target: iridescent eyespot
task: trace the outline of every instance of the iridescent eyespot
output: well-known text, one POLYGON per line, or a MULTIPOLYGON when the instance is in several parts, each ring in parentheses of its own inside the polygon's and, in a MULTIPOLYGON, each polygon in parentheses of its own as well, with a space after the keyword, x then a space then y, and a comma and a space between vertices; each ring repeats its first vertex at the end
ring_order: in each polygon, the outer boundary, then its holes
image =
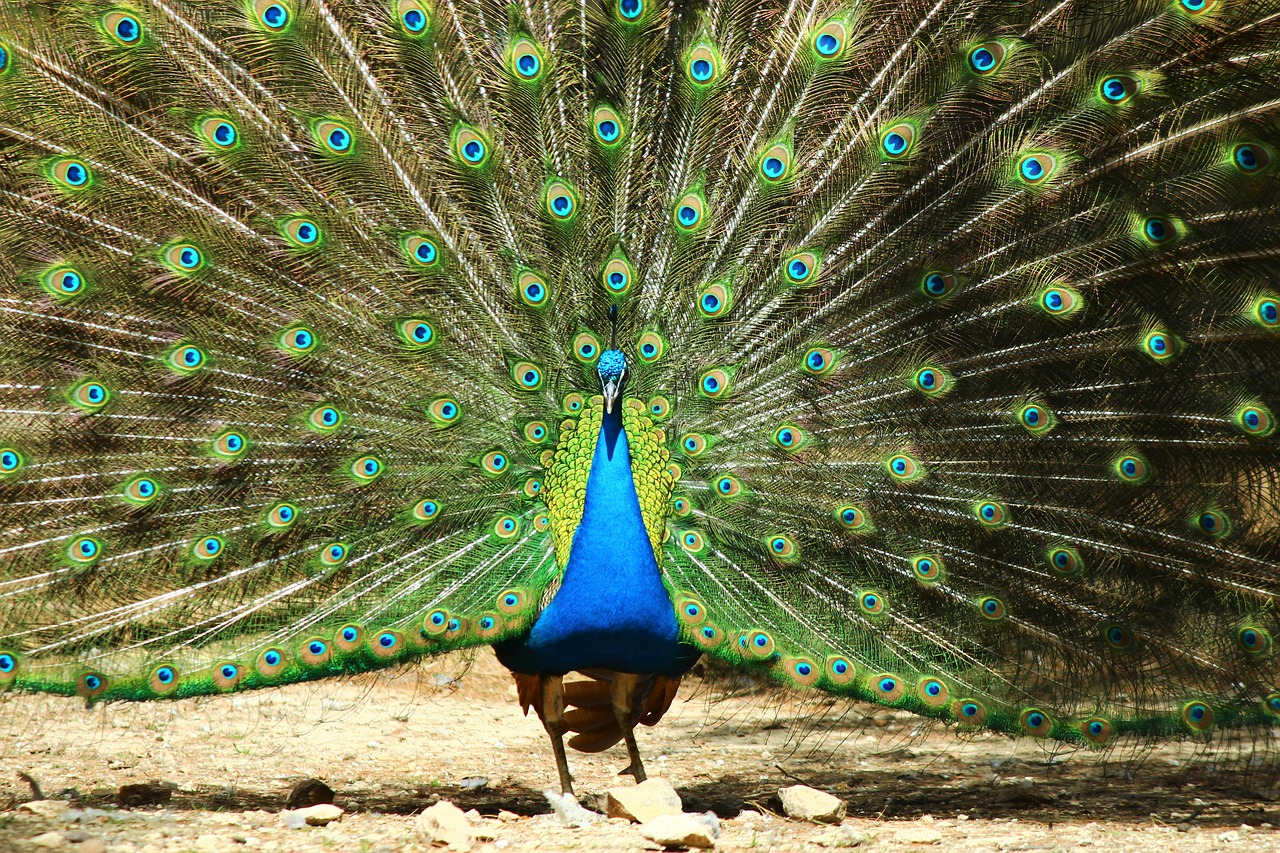
POLYGON ((644 5, 643 0, 617 0, 616 7, 617 14, 624 22, 631 23, 639 20, 643 13, 644 9, 644 5))
POLYGON ((195 558, 206 561, 214 559, 220 555, 224 548, 224 542, 220 537, 214 536, 211 536, 198 539, 192 548, 192 554, 195 558))
POLYGON ((1141 83, 1140 79, 1131 75, 1121 74, 1106 76, 1099 84, 1098 91, 1104 102, 1111 105, 1117 105, 1127 102, 1141 91, 1141 83))
POLYGON ((904 693, 903 683, 897 676, 889 674, 881 674, 872 677, 869 681, 869 685, 878 700, 887 703, 893 703, 901 699, 904 693))
POLYGON ((1272 157, 1269 151, 1260 145, 1252 144, 1238 144, 1233 148, 1231 156, 1233 165, 1240 171, 1250 174, 1256 173, 1266 170, 1270 165, 1272 157))
POLYGON ((817 282, 820 264, 820 259, 817 253, 810 251, 802 251, 785 258, 783 265, 783 270, 787 283, 798 286, 811 286, 817 282))
POLYGON ((70 190, 84 190, 93 184, 92 172, 84 162, 74 159, 60 159, 51 164, 48 174, 53 180, 70 190))
POLYGON ((950 698, 950 689, 945 683, 934 677, 924 676, 918 682, 916 688, 916 695, 928 706, 934 708, 946 707, 950 698))
POLYGON ((700 552, 704 547, 704 540, 700 533, 691 530, 683 533, 680 537, 681 544, 685 550, 693 553, 700 552))
POLYGON ((850 683, 856 676, 856 667, 846 658, 839 656, 831 656, 826 659, 824 668, 827 678, 834 684, 841 685, 850 683))
POLYGON ((770 537, 766 541, 767 549, 772 556, 778 559, 785 560, 792 560, 798 557, 798 550, 795 544, 791 538, 785 535, 779 534, 770 537))
POLYGON ((270 508, 266 516, 266 524, 274 530, 285 530, 291 527, 297 520, 299 513, 297 508, 290 503, 282 502, 270 508))
POLYGON ((1180 347, 1176 338, 1165 332, 1157 330, 1147 333, 1141 341, 1142 350, 1149 356, 1157 361, 1166 361, 1175 357, 1179 352, 1180 347))
POLYGON ((716 494, 723 498, 732 498, 738 496, 742 491, 742 487, 740 481, 735 477, 731 475, 722 475, 715 483, 715 490, 716 494))
MULTIPOLYGON (((626 126, 617 112, 607 105, 601 104, 594 109, 593 116, 593 127, 596 140, 607 147, 616 146, 626 136, 626 126)), ((635 0, 638 4, 639 0, 635 0)))
POLYGON ((600 280, 602 284, 609 293, 616 295, 626 293, 635 281, 635 269, 619 248, 606 263, 601 271, 600 280))
POLYGON ((916 140, 916 129, 913 124, 906 122, 900 122, 889 127, 880 136, 880 148, 883 155, 890 160, 899 159, 911 153, 916 140))
POLYGON ((58 299, 67 300, 82 295, 86 289, 86 280, 79 270, 69 267, 57 267, 45 273, 41 278, 41 282, 45 290, 58 299))
POLYGON ((548 438, 549 432, 545 423, 540 421, 532 421, 525 425, 523 432, 526 440, 532 443, 542 443, 548 438))
POLYGON ((781 449, 791 452, 801 449, 806 443, 807 435, 802 429, 793 424, 783 424, 774 430, 771 436, 772 442, 781 449))
POLYGON ((278 0, 254 0, 254 10, 256 18, 264 27, 273 32, 279 32, 285 30, 292 19, 292 8, 278 0))
POLYGON ((315 350, 318 344, 318 339, 315 333, 309 328, 305 326, 294 326, 282 332, 277 340, 279 348, 288 353, 296 355, 301 355, 309 353, 315 350))
POLYGON ((693 47, 686 56, 685 63, 685 69, 688 79, 696 86, 700 88, 712 85, 719 80, 721 60, 719 55, 712 44, 705 42, 700 42, 693 47))
POLYGON ((649 331, 644 333, 638 338, 636 348, 639 358, 645 362, 653 362, 661 358, 666 353, 666 340, 656 332, 649 331))
POLYGON ((986 715, 985 707, 979 702, 970 698, 957 700, 952 707, 952 712, 957 722, 963 726, 973 726, 980 725, 985 721, 986 715))
POLYGON ((938 397, 948 392, 953 387, 953 379, 950 373, 945 368, 935 365, 926 365, 915 372, 912 378, 911 385, 917 390, 929 397, 938 397))
POLYGON ((866 514, 860 507, 852 505, 838 506, 834 514, 836 519, 844 529, 852 531, 868 531, 871 527, 870 522, 866 514))
POLYGON ((428 522, 434 520, 440 513, 440 505, 434 500, 427 499, 418 501, 413 507, 412 514, 415 520, 419 522, 428 522))
POLYGON ((911 562, 913 574, 918 581, 925 584, 933 584, 938 582, 942 579, 945 569, 945 565, 939 556, 930 554, 915 556, 911 562))
POLYGON ((563 180, 555 179, 547 182, 544 194, 545 209, 555 221, 566 222, 574 218, 578 209, 578 198, 576 192, 563 180))
POLYGON ((1019 715, 1019 725, 1022 732, 1027 735, 1035 737, 1045 737, 1050 733, 1052 726, 1052 719, 1042 711, 1036 708, 1027 708, 1019 715))
POLYGON ((812 47, 818 58, 825 60, 832 60, 840 58, 844 52, 848 37, 846 26, 840 20, 828 20, 819 30, 814 33, 812 40, 812 47))
POLYGON ((685 435, 680 442, 680 448, 686 456, 695 457, 701 454, 707 448, 707 441, 703 436, 693 433, 685 435))
POLYGON ((546 281, 540 274, 528 269, 519 269, 515 278, 516 292, 519 298, 525 305, 536 308, 540 308, 547 304, 550 293, 546 281))
POLYGON ((1046 288, 1037 295, 1037 305, 1045 313, 1055 317, 1066 317, 1077 313, 1084 304, 1081 296, 1073 290, 1064 286, 1058 285, 1046 288))
POLYGON ((691 232, 699 229, 706 223, 706 203, 701 194, 694 192, 688 192, 676 204, 673 214, 675 223, 678 229, 685 232, 691 232))
POLYGON ((1110 741, 1114 733, 1114 729, 1111 723, 1104 718, 1096 717, 1083 721, 1080 725, 1081 733, 1088 742, 1095 745, 1103 745, 1110 741))
POLYGON ((1143 238, 1149 243, 1156 246, 1164 245, 1172 242, 1179 234, 1178 225, 1173 221, 1163 217, 1149 217, 1143 221, 1141 233, 1143 238))
POLYGON ((332 119, 316 121, 312 128, 313 135, 324 151, 337 155, 347 155, 355 150, 355 142, 350 128, 343 123, 332 119))
POLYGON ((1196 516, 1195 523, 1196 527, 1204 534, 1214 538, 1223 538, 1229 531, 1229 521, 1224 514, 1216 510, 1206 510, 1196 516))
POLYGON ((718 368, 705 371, 698 380, 698 390, 703 396, 713 399, 718 399, 728 395, 730 387, 730 377, 726 370, 718 368))
POLYGON ((922 277, 920 287, 921 293, 929 299, 940 300, 952 295, 955 291, 957 286, 957 279, 953 274, 937 270, 928 272, 922 277))
POLYGON ((175 272, 184 274, 194 272, 202 268, 205 262, 202 253, 196 246, 184 243, 167 246, 162 253, 162 259, 165 265, 175 272))
POLYGON ((542 481, 536 477, 527 479, 523 488, 523 492, 526 497, 533 498, 541 493, 543 486, 542 481))
POLYGON ((305 641, 299 651, 299 658, 304 664, 313 665, 320 665, 328 662, 331 653, 328 643, 319 638, 312 638, 305 641))
POLYGON ((497 475, 506 472, 510 465, 510 461, 505 453, 496 450, 488 452, 481 460, 481 466, 488 474, 497 475))
POLYGON ((339 565, 344 562, 348 554, 348 550, 344 543, 334 542, 323 546, 320 550, 320 561, 324 566, 331 567, 339 565))
POLYGON ((859 606, 863 613, 870 615, 878 615, 884 612, 886 607, 886 603, 883 595, 874 591, 865 591, 859 593, 858 602, 859 606))
POLYGON ((323 234, 318 226, 313 220, 303 217, 293 217, 281 223, 280 230, 284 237, 296 247, 306 249, 313 248, 323 243, 323 234))
MULTIPOLYGON (((1272 691, 1263 701, 1263 706, 1266 711, 1274 716, 1280 717, 1280 691, 1272 691)), ((3 669, 0 667, 0 677, 3 677, 3 669)))
POLYGON ((101 556, 103 549, 102 543, 96 538, 89 536, 82 536, 72 541, 66 550, 67 557, 75 563, 88 564, 95 562, 101 556))
POLYGON ((195 373, 205 365, 206 359, 205 353, 198 346, 186 344, 173 348, 166 357, 165 363, 168 368, 180 375, 187 376, 195 373))
POLYGON ((102 22, 105 32, 117 43, 126 47, 133 47, 140 43, 143 37, 143 28, 137 17, 130 13, 122 11, 113 11, 103 15, 102 22))
POLYGON ((92 699, 104 694, 110 683, 106 677, 97 673, 85 673, 78 677, 76 684, 77 694, 87 699, 92 699))
POLYGON ((802 364, 805 371, 815 375, 824 375, 830 373, 836 365, 837 358, 833 351, 824 347, 813 347, 805 353, 802 364))
POLYGON ((563 401, 563 410, 571 415, 580 413, 583 409, 585 404, 585 400, 582 395, 576 392, 572 392, 566 395, 563 401))
POLYGON ((1265 328, 1270 329, 1280 328, 1280 302, 1271 297, 1264 297, 1255 302, 1251 311, 1253 319, 1265 328))
POLYGON ((419 234, 405 236, 402 241, 402 248, 411 264, 418 267, 428 269, 436 267, 440 263, 441 255, 438 243, 431 237, 419 234))
MULTIPOLYGON (((370 639, 369 648, 377 657, 386 658, 394 656, 403 648, 404 638, 399 632, 391 631, 381 631, 370 639)), ((490 625, 490 630, 495 626, 490 625)), ((491 616, 489 621, 493 622, 491 616)))
POLYGON ((780 182, 787 178, 790 172, 792 161, 792 154, 790 148, 784 143, 775 143, 764 151, 759 159, 758 168, 760 176, 769 183, 775 183, 780 182))
POLYGON ((997 501, 989 500, 976 503, 973 507, 973 512, 975 516, 982 525, 991 528, 1003 527, 1008 522, 1009 513, 1005 505, 997 501))
POLYGON ((456 400, 450 397, 442 397, 434 400, 427 407, 428 416, 437 424, 441 426, 449 426, 458 422, 462 413, 460 405, 456 400))
POLYGON ((1117 458, 1113 463, 1112 467, 1114 472, 1121 480, 1131 483, 1140 483, 1146 480, 1150 473, 1148 465, 1141 457, 1134 455, 1124 455, 1117 458))
POLYGON ((686 593, 679 596, 675 606, 675 610, 678 620, 687 625, 699 625, 707 619, 707 611, 705 606, 698 598, 686 593))
POLYGON ((430 23, 430 17, 426 7, 418 0, 399 0, 396 10, 400 25, 406 34, 412 37, 416 37, 425 33, 430 23))
POLYGON ((381 460, 377 457, 372 455, 368 455, 359 458, 352 463, 349 470, 358 482, 365 483, 371 482, 381 476, 384 471, 385 467, 381 460))
POLYGON ((980 614, 986 619, 992 621, 997 621, 1004 618, 1006 614, 1006 608, 1003 602, 999 598, 988 596, 979 600, 978 607, 980 614))
POLYGON ((1275 419, 1268 408, 1256 403, 1242 406, 1237 409, 1233 417, 1233 421, 1237 427, 1250 436, 1262 437, 1270 436, 1275 431, 1275 419))
POLYGON ((783 660, 782 665, 783 672, 790 677, 793 682, 799 686, 806 687, 816 684, 822 673, 814 662, 805 658, 788 658, 783 660))
POLYGON ((1130 649, 1133 645, 1133 637, 1131 632, 1126 627, 1116 624, 1104 626, 1103 635, 1108 645, 1114 649, 1124 651, 1130 649))
POLYGON ((1007 50, 1004 44, 998 41, 989 41, 970 48, 967 54, 967 64, 970 71, 979 76, 990 76, 1001 68, 1007 55, 1007 50))
POLYGON ((509 54, 509 66, 512 73, 519 80, 529 82, 536 80, 540 76, 544 63, 540 52, 536 45, 528 39, 522 38, 517 40, 512 44, 509 54))
POLYGON ((220 116, 202 118, 198 123, 196 129, 197 135, 202 139, 216 152, 228 151, 239 147, 240 137, 236 127, 230 120, 220 116))
POLYGON ((493 530, 498 537, 504 539, 509 539, 518 535, 520 527, 519 521, 514 516, 506 515, 501 517, 495 522, 493 530))
POLYGON ((678 463, 672 462, 667 467, 667 472, 673 483, 679 483, 683 476, 682 468, 678 463))
POLYGON ((664 419, 670 414, 671 408, 670 401, 664 396, 659 395, 651 399, 648 404, 648 412, 651 417, 657 419, 664 419))
POLYGON ((589 332, 583 332, 576 336, 573 342, 573 352, 576 358, 584 363, 593 363, 598 357, 601 351, 599 340, 589 332))
POLYGON ((160 695, 168 694, 178 686, 178 673, 174 667, 167 665, 161 665, 153 669, 149 678, 149 683, 154 692, 160 695))
POLYGON ((1212 727, 1214 719, 1213 711, 1206 703, 1196 701, 1188 703, 1183 706, 1181 714, 1183 720, 1188 727, 1196 731, 1205 731, 1212 727))
POLYGON ((465 165, 473 167, 483 166, 489 159, 490 151, 488 142, 478 131, 471 127, 460 125, 454 130, 453 147, 458 156, 465 165))
POLYGON ((90 413, 99 411, 110 402, 112 394, 102 383, 90 380, 83 382, 72 389, 70 396, 71 403, 82 410, 90 413))
POLYGON ((726 315, 732 307, 732 291, 728 282, 715 282, 702 288, 698 295, 697 304, 698 309, 702 316, 709 318, 717 318, 726 315))
POLYGON ((885 463, 889 475, 897 481, 908 482, 923 476, 924 470, 914 458, 904 453, 892 455, 885 463))
POLYGON ((1062 546, 1049 549, 1047 556, 1048 564, 1052 570, 1061 574, 1070 574, 1080 571, 1084 564, 1078 552, 1072 548, 1062 546))
POLYGON ((1046 407, 1038 404, 1026 404, 1017 411, 1017 417, 1019 422, 1026 430, 1034 435, 1042 435, 1053 429, 1056 424, 1056 418, 1053 412, 1046 407))
POLYGON ((1035 152, 1023 155, 1018 162, 1017 169, 1018 177, 1024 182, 1033 186, 1039 186, 1049 181, 1054 175, 1058 168, 1058 159, 1053 155, 1046 152, 1035 152))
POLYGON ((511 370, 511 376, 517 387, 523 390, 537 390, 543 383, 543 371, 537 366, 525 360, 514 364, 511 370))
POLYGON ((1210 10, 1217 5, 1218 0, 1178 0, 1179 7, 1193 16, 1197 16, 1210 10))
POLYGON ((497 607, 503 614, 512 615, 519 613, 526 607, 529 601, 529 597, 523 590, 511 589, 500 593, 497 599, 497 607))
POLYGON ((247 448, 248 443, 243 434, 233 430, 221 433, 213 439, 211 449, 215 455, 224 459, 232 460, 241 456, 247 448))
POLYGON ((321 405, 311 410, 307 416, 307 425, 312 429, 321 433, 331 433, 344 423, 344 416, 341 411, 330 405, 321 405))
POLYGON ((16 474, 25 464, 25 459, 22 454, 15 449, 10 447, 4 447, 0 449, 0 477, 6 477, 16 474))
MULTIPOLYGON (((677 496, 672 501, 672 510, 677 517, 687 517, 692 510, 692 505, 689 499, 683 496, 677 496)), ((731 483, 728 487, 732 489, 731 483)))
POLYGON ((2 75, 11 68, 10 56, 8 51, 3 44, 0 44, 0 75, 2 75))
POLYGON ((160 494, 160 489, 156 480, 147 476, 137 476, 127 481, 123 486, 122 493, 125 499, 136 506, 146 506, 153 502, 160 494))
POLYGON ((772 636, 767 632, 760 630, 746 632, 740 639, 740 646, 749 656, 762 659, 771 657, 774 653, 775 645, 772 636))

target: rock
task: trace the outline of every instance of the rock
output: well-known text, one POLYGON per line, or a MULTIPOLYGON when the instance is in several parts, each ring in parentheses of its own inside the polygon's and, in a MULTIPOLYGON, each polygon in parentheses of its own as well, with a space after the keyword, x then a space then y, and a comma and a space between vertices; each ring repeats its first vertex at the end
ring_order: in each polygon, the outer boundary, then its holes
POLYGON ((666 847, 687 847, 712 848, 719 833, 719 826, 714 814, 709 812, 704 815, 682 813, 678 814, 660 814, 639 827, 642 836, 666 847))
POLYGON ((303 818, 306 824, 312 826, 325 826, 332 822, 340 820, 344 814, 344 809, 332 804, 319 804, 295 810, 295 814, 303 818))
POLYGON ((803 785, 797 785, 779 789, 778 794, 787 817, 818 823, 838 823, 846 816, 846 803, 831 794, 803 785))
POLYGON ((61 834, 55 831, 50 831, 34 837, 27 840, 30 846, 42 849, 58 849, 69 847, 69 844, 61 834))
POLYGON ((442 800, 419 814, 416 823, 416 832, 421 841, 429 845, 443 846, 455 851, 469 851, 475 842, 470 825, 464 813, 448 800, 442 800))
POLYGON ((855 830, 852 826, 839 826, 831 829, 814 839, 814 843, 824 847, 835 848, 849 848, 862 846, 871 843, 875 837, 873 833, 855 830))
POLYGON ((651 778, 637 785, 611 788, 607 791, 606 812, 609 818, 624 818, 637 823, 647 823, 660 815, 679 814, 683 811, 681 798, 668 781, 661 778, 651 778))
POLYGON ((499 811, 497 816, 498 820, 505 822, 512 822, 520 820, 522 816, 504 809, 499 811))
POLYGON ((151 805, 160 805, 168 803, 171 799, 173 791, 170 786, 157 783, 141 783, 121 786, 116 793, 116 803, 123 808, 134 808, 151 805))
POLYGON ((57 818, 64 814, 70 807, 69 802, 62 800, 37 800, 21 804, 17 807, 18 811, 23 811, 47 818, 57 818))
POLYGON ((901 843, 926 845, 927 844, 940 844, 943 839, 943 834, 936 829, 929 827, 913 827, 898 831, 895 835, 895 840, 901 843))
POLYGON ((301 781, 294 786, 286 802, 288 809, 299 809, 322 804, 333 804, 335 799, 335 793, 328 785, 321 781, 313 778, 309 778, 301 781))

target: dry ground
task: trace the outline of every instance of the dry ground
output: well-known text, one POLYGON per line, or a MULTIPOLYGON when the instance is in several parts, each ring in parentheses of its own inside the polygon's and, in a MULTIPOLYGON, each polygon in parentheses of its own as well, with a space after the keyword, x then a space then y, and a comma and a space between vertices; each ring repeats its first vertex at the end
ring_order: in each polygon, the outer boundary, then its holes
MULTIPOLYGON (((459 660, 436 662, 431 669, 175 703, 85 708, 75 700, 11 695, 0 698, 0 850, 44 850, 29 840, 40 836, 53 849, 89 851, 381 851, 425 849, 415 835, 414 814, 441 798, 477 812, 478 850, 653 849, 632 826, 609 822, 573 829, 557 824, 540 792, 556 780, 541 724, 520 714, 509 677, 486 651, 461 681, 459 660), (293 785, 309 776, 326 781, 349 814, 325 828, 287 829, 278 815, 293 785), (121 810, 114 802, 121 785, 160 782, 174 789, 169 805, 121 810), (33 814, 16 807, 33 796, 19 773, 29 774, 47 797, 71 801, 67 814, 33 814), (496 821, 500 809, 520 816, 496 821)), ((723 690, 689 678, 665 721, 639 738, 651 775, 663 775, 680 791, 688 811, 715 811, 721 819, 720 849, 803 850, 853 842, 868 850, 1008 849, 1015 850, 1280 850, 1277 774, 1250 757, 1253 746, 1214 748, 1187 743, 1105 757, 1085 752, 1048 752, 1039 744, 987 735, 963 736, 941 726, 920 729, 916 718, 865 706, 745 691, 724 699, 723 690), (849 802, 849 815, 840 831, 788 821, 777 815, 776 789, 799 781, 830 791, 849 802)), ((580 795, 589 806, 609 786, 631 783, 613 776, 626 760, 618 747, 600 755, 570 754, 580 795)))

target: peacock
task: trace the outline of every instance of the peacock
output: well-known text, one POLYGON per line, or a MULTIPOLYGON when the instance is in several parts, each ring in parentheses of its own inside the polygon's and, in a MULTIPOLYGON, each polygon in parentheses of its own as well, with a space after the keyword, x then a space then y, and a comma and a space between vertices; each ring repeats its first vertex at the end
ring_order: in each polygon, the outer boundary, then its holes
POLYGON ((1271 0, 843 0, 17 0, 0 6, 0 687, 103 701, 177 699, 357 674, 490 644, 549 733, 562 790, 573 791, 564 745, 601 751, 625 740, 632 776, 646 779, 634 727, 657 724, 701 656, 769 682, 902 709, 954 727, 1087 747, 1232 733, 1265 742, 1280 719, 1280 442, 1280 2, 1271 0))

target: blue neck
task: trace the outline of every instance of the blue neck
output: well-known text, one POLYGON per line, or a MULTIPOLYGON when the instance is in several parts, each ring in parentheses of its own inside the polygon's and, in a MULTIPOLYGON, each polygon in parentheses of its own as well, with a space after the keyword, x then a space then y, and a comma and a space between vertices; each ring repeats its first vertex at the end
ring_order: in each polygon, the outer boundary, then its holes
POLYGON ((664 586, 643 520, 632 475, 629 446, 618 405, 613 413, 605 415, 598 438, 587 484, 584 515, 575 535, 559 591, 539 616, 528 637, 498 644, 499 659, 515 671, 560 673, 587 668, 611 669, 622 672, 675 674, 687 670, 699 655, 689 646, 680 644, 673 606, 664 586))

